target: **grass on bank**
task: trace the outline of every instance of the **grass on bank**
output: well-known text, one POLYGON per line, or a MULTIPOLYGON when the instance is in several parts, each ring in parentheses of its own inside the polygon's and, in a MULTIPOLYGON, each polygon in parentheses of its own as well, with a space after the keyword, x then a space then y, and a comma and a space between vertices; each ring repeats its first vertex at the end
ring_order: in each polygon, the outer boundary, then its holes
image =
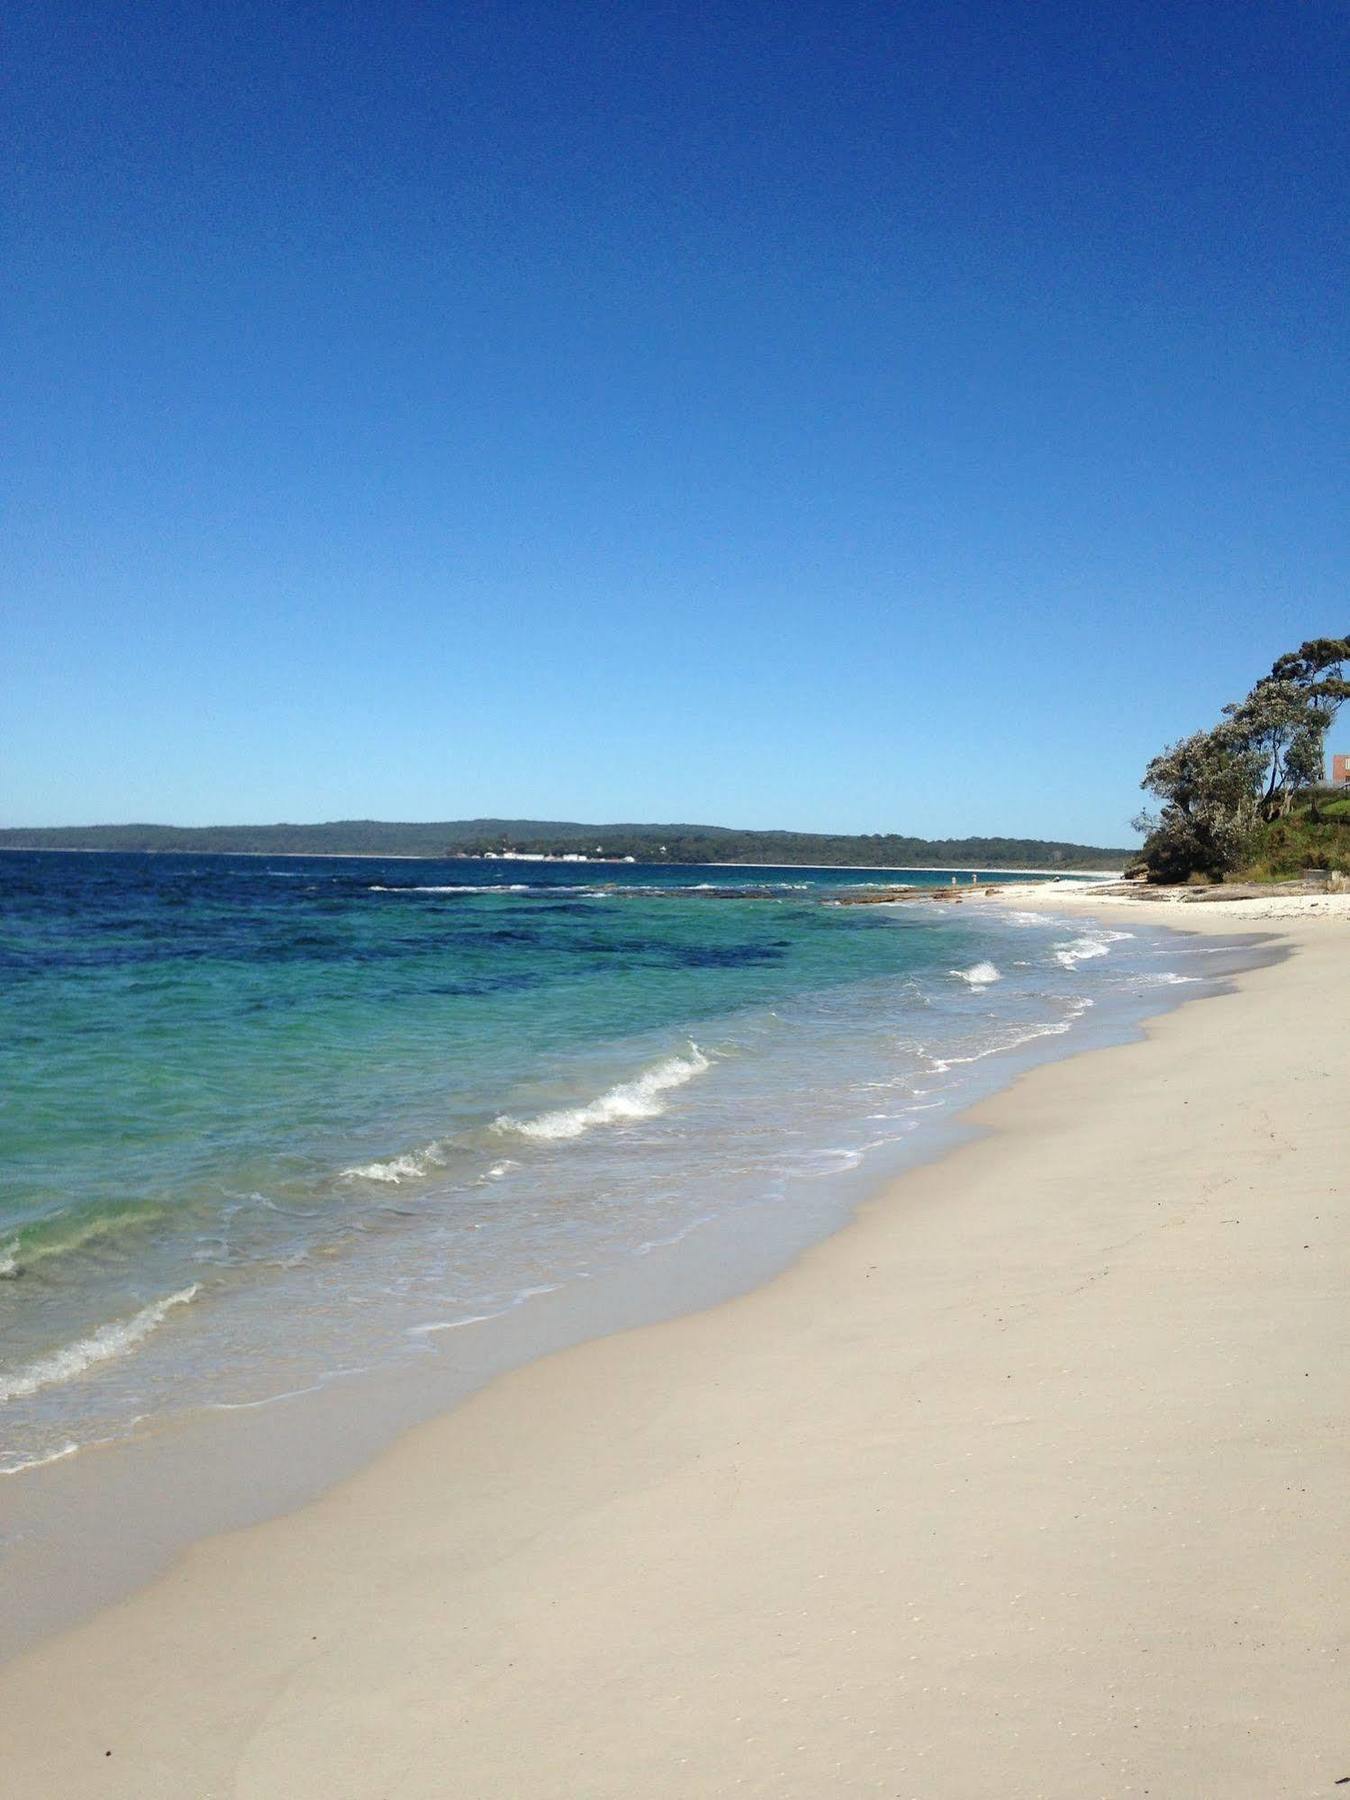
POLYGON ((1297 798, 1288 816, 1260 825, 1247 860, 1231 878, 1252 881, 1292 879, 1308 869, 1324 869, 1350 873, 1350 793, 1343 789, 1322 789, 1297 798))

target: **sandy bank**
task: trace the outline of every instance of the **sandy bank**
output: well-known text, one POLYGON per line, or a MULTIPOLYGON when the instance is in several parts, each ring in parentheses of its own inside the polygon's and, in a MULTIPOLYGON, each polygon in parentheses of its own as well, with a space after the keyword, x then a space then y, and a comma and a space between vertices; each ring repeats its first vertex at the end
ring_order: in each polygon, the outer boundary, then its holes
MULTIPOLYGON (((991 1134, 899 1182, 888 1196, 766 1288, 701 1315, 588 1344, 503 1379, 455 1413, 414 1432, 362 1474, 293 1516, 198 1547, 151 1588, 0 1670, 0 1791, 44 1796, 274 1800, 476 1797, 915 1796, 925 1800, 1142 1795, 1260 1800, 1328 1793, 1350 1767, 1340 1635, 1350 1602, 1342 1428, 1349 1402, 1345 1101, 1350 939, 1318 919, 1287 928, 1294 955, 1154 1024, 1148 1041, 1040 1068, 979 1111, 991 1134)), ((1218 907, 1184 926, 1232 930, 1218 907)))
POLYGON ((1232 931, 1248 924, 1292 923, 1332 920, 1350 925, 1350 894, 1309 892, 1305 894, 1276 893, 1268 896, 1227 898, 1222 889, 1192 890, 1182 887, 1162 889, 1134 888, 1120 891, 1108 884, 1056 881, 1047 883, 1011 883, 981 893, 983 898, 1030 907, 1051 904, 1071 910, 1114 914, 1123 908, 1174 928, 1189 930, 1232 931))

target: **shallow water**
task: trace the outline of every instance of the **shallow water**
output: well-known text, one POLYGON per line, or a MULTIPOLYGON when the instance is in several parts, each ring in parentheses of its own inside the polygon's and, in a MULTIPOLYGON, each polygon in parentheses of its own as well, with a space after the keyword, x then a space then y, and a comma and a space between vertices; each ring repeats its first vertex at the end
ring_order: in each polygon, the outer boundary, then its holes
POLYGON ((1199 979, 1183 940, 1143 925, 1123 930, 980 905, 830 906, 839 891, 896 879, 880 871, 704 870, 361 860, 7 855, 0 858, 5 1021, 0 1047, 0 1471, 15 1473, 202 1408, 249 1409, 357 1370, 393 1368, 483 1320, 501 1317, 742 1211, 760 1234, 797 1235, 807 1192, 921 1144, 1012 1051, 1104 1031, 1162 1008, 1165 990, 1199 979))

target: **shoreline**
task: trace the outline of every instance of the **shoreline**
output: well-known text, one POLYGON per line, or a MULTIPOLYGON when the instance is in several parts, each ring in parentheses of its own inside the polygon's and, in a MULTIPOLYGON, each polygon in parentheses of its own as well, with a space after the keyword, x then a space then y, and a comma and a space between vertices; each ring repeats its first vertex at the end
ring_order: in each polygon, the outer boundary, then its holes
MULTIPOLYGON (((1145 1039, 1036 1067, 967 1116, 980 1135, 901 1179, 766 1285, 706 1311, 587 1342, 499 1378, 452 1413, 415 1428, 365 1470, 297 1513, 194 1547, 153 1585, 0 1670, 20 1785, 63 1794, 437 1795, 448 1755, 464 1793, 701 1795, 742 1780, 752 1792, 804 1796, 889 1783, 932 1800, 986 1792, 1070 1797, 1142 1786, 1270 1799, 1334 1777, 1327 1632, 1338 1608, 1324 1506, 1338 1475, 1307 1411, 1344 1399, 1343 1311, 1328 1261, 1337 1162, 1328 1052, 1341 1042, 1346 966, 1340 933, 1318 921, 1279 934, 1294 954, 1147 1023, 1145 1039), (1245 1175, 1278 1167, 1283 1189, 1236 1204, 1245 1175), (1138 1642, 1142 1591, 1157 1594, 1154 1642, 1138 1642), (1250 1217, 1254 1259, 1226 1219, 1250 1217), (1259 1717, 1234 1715, 1233 1678, 1259 1717), (59 1709, 78 1681, 80 1718, 59 1709)), ((1225 916, 1168 918, 1168 928, 1225 935, 1225 916)))
MULTIPOLYGON (((528 1289, 528 1304, 468 1316, 469 1330, 421 1339, 428 1356, 337 1369, 311 1384, 242 1402, 190 1407, 129 1435, 69 1445, 0 1479, 0 1546, 5 1547, 6 1605, 0 1608, 0 1663, 147 1585, 193 1544, 306 1506, 382 1454, 405 1431, 455 1409, 496 1377, 587 1341, 706 1310, 769 1283, 802 1254, 833 1235, 903 1172, 937 1161, 975 1133, 967 1117, 980 1100, 1016 1081, 1023 1070, 1138 1037, 1144 1020, 1212 989, 1254 956, 1256 940, 1225 935, 1217 963, 1211 953, 1188 962, 1197 988, 1150 989, 1079 1016, 1069 1034, 1037 1032, 976 1062, 950 1109, 926 1110, 924 1131, 898 1137, 827 1179, 804 1177, 783 1193, 693 1219, 687 1229, 577 1279, 528 1289), (74 1555, 79 1543, 95 1546, 93 1555, 74 1555), (167 1497, 147 1506, 149 1492, 167 1497)), ((1183 944, 1185 936, 1154 927, 1149 937, 1183 944)))

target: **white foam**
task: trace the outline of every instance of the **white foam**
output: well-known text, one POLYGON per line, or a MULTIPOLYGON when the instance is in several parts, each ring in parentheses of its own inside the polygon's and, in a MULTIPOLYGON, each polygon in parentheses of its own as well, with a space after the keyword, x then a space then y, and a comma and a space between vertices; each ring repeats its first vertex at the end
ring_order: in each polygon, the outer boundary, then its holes
POLYGON ((27 1396, 45 1387, 76 1379, 97 1364, 114 1359, 132 1350, 158 1327, 172 1309, 190 1303, 200 1290, 200 1284, 195 1284, 150 1304, 126 1320, 110 1322, 98 1328, 86 1338, 80 1339, 6 1377, 0 1377, 0 1403, 27 1396))
POLYGON ((530 891, 528 884, 511 884, 490 883, 484 884, 403 885, 397 886, 371 884, 366 891, 387 893, 392 892, 408 892, 438 894, 465 894, 522 893, 530 891))
POLYGON ((415 1179, 427 1173, 428 1162, 425 1156, 411 1153, 404 1153, 387 1160, 348 1168, 341 1171, 341 1179, 358 1179, 396 1185, 406 1180, 415 1179))
POLYGON ((1054 957, 1065 969, 1072 969, 1082 962, 1109 954, 1112 944, 1132 938, 1132 933, 1103 929, 1092 935, 1086 935, 1056 944, 1053 948, 1054 957))
POLYGON ((80 1445, 74 1441, 68 1441, 56 1449, 0 1467, 0 1475, 14 1475, 30 1471, 64 1459, 79 1452, 80 1445))
MULTIPOLYGON (((970 1055, 954 1055, 944 1058, 920 1046, 920 1051, 929 1061, 929 1072, 936 1074, 949 1073, 955 1067, 976 1063, 989 1057, 1014 1050, 1043 1037, 1066 1035, 1093 1001, 1085 999, 1075 1002, 1068 1018, 1052 1022, 1048 1021, 1023 1028, 1013 1027, 1009 1035, 1002 1037, 970 1055)), ((929 1090, 914 1089, 915 1094, 922 1094, 929 1090)))
POLYGON ((655 1065, 630 1082, 619 1084, 586 1105, 549 1112, 532 1119, 520 1120, 504 1114, 494 1121, 494 1130, 537 1140, 551 1141, 572 1139, 599 1125, 628 1122, 658 1116, 666 1110, 662 1095, 689 1082, 710 1066, 710 1059, 691 1041, 689 1057, 670 1057, 655 1065))
POLYGON ((979 989, 1002 979, 1001 972, 991 961, 982 961, 967 970, 954 969, 948 972, 955 977, 965 981, 974 989, 979 989))
POLYGON ((388 1159, 350 1167, 339 1172, 342 1180, 357 1179, 392 1185, 423 1178, 434 1169, 443 1167, 446 1161, 445 1146, 438 1141, 429 1144, 419 1151, 401 1153, 388 1159))
POLYGON ((559 1291, 560 1284, 556 1283, 522 1288, 515 1293, 507 1305, 490 1312, 469 1315, 447 1320, 429 1322, 407 1327, 405 1332, 410 1336, 425 1336, 458 1329, 502 1317, 515 1308, 523 1305, 531 1299, 559 1291))
POLYGON ((0 1247, 0 1278, 11 1278, 18 1275, 20 1267, 19 1262, 20 1241, 16 1238, 0 1247))
POLYGON ((503 1308, 496 1312, 473 1315, 451 1320, 425 1323, 408 1327, 407 1334, 411 1336, 429 1335, 457 1329, 502 1316, 510 1308, 503 1308))

